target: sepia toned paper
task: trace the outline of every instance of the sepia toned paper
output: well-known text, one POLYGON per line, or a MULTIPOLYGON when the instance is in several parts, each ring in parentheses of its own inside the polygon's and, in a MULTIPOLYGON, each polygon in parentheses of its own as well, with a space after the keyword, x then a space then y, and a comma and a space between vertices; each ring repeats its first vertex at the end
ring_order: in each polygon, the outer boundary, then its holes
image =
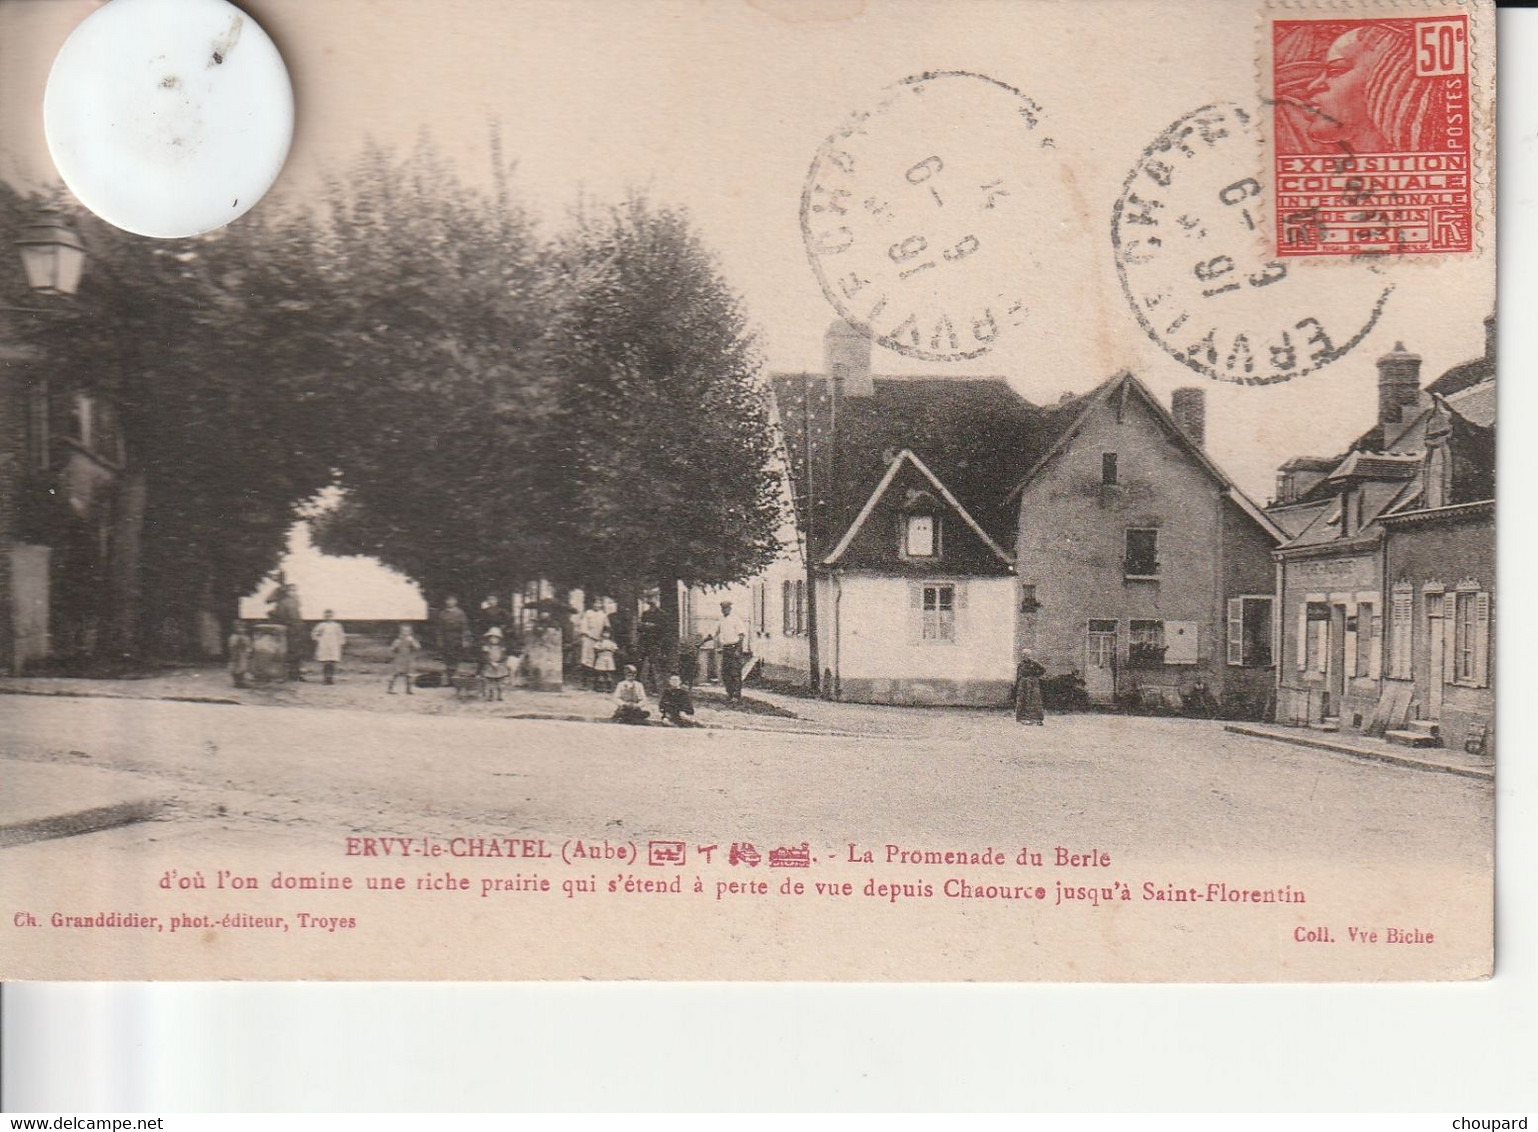
MULTIPOLYGON (((694 723, 632 728, 608 720, 614 692, 582 690, 577 651, 543 656, 530 621, 506 688, 386 690, 395 620, 421 625, 420 673, 442 669, 439 613, 401 612, 405 582, 375 567, 324 565, 349 642, 332 686, 311 649, 304 684, 232 688, 221 654, 235 610, 210 610, 211 656, 116 676, 51 664, 81 612, 47 599, 64 549, 29 540, 12 501, 90 460, 114 477, 147 454, 105 461, 73 417, 49 466, 26 468, 29 397, 42 373, 91 398, 91 373, 57 374, 23 338, 29 314, 5 315, 6 658, 0 665, 0 975, 20 979, 563 979, 1281 981, 1467 980, 1494 970, 1494 18, 1488 4, 978 3, 525 3, 248 3, 285 56, 299 124, 283 177, 241 226, 321 202, 371 145, 402 158, 425 144, 457 182, 518 201, 543 239, 636 194, 686 216, 754 333, 782 518, 774 560, 724 586, 684 587, 674 630, 698 645, 694 723), (735 662, 751 665, 741 708, 715 680, 735 662)), ((0 3, 0 177, 25 196, 55 183, 38 111, 49 61, 90 3, 0 3)), ((544 597, 636 616, 635 596, 520 576, 517 607, 544 597)), ((369 279, 294 294, 299 308, 376 298, 369 279)), ((425 343, 382 314, 377 332, 409 355, 425 343)), ((270 581, 244 596, 240 616, 266 618, 270 581)), ((463 487, 447 476, 405 488, 450 500, 463 487)), ((677 508, 718 490, 700 473, 677 508)), ((480 641, 482 594, 463 595, 480 641)), ((306 635, 323 610, 303 593, 306 635)), ((402 264, 440 251, 404 243, 402 264)))

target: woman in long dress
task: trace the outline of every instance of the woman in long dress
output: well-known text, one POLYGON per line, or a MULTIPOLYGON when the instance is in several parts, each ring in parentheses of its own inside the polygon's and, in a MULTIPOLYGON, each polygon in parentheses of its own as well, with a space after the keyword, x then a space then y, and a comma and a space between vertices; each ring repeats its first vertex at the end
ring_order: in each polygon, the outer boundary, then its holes
POLYGON ((1044 667, 1034 660, 1029 651, 1024 651, 1017 666, 1015 686, 1015 718, 1018 723, 1044 725, 1044 708, 1040 680, 1045 673, 1044 667))

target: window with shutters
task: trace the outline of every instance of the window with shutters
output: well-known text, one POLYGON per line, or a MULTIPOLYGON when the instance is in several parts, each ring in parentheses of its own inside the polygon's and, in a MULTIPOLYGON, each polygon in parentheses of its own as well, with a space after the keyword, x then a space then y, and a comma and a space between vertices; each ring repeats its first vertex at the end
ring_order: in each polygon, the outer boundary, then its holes
POLYGON ((1454 595, 1453 627, 1443 630, 1452 633, 1453 663, 1449 682, 1469 687, 1483 687, 1488 685, 1488 645, 1490 605, 1489 593, 1462 584, 1454 595))
POLYGON ((1411 679, 1413 660, 1413 630, 1415 605, 1413 587, 1408 581, 1394 585, 1391 596, 1391 615, 1389 645, 1389 677, 1395 679, 1411 679))
POLYGON ((785 580, 782 585, 782 630, 784 635, 791 636, 804 635, 807 631, 806 580, 785 580))
POLYGON ((1231 666, 1254 667, 1268 667, 1273 663, 1272 646, 1272 597, 1258 595, 1227 599, 1227 663, 1231 666))
POLYGON ((956 638, 955 613, 956 603, 956 587, 951 584, 926 584, 922 586, 921 605, 922 615, 920 637, 923 641, 954 642, 956 638))

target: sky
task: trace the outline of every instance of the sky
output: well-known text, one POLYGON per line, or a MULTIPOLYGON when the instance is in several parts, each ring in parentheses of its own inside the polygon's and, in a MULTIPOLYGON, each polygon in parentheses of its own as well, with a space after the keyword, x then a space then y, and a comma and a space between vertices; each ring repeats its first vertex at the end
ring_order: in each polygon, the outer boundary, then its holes
MULTIPOLYGON (((1050 402, 1130 368, 1164 400, 1182 384, 1206 388, 1208 452, 1259 503, 1270 497, 1276 465, 1292 455, 1335 453, 1374 421, 1376 359, 1399 341, 1423 356, 1425 380, 1483 351, 1482 319, 1494 306, 1493 238, 1482 233, 1483 251, 1457 260, 1395 264, 1386 274, 1394 287, 1379 322, 1355 351, 1314 373, 1279 385, 1243 387, 1199 377, 1162 351, 1138 328, 1117 281, 1111 246, 1111 210, 1143 148, 1176 119, 1214 101, 1258 107, 1257 32, 1248 5, 1164 2, 1041 3, 680 0, 503 3, 487 0, 252 0, 244 5, 275 40, 293 74, 299 121, 289 164, 262 208, 303 200, 327 175, 342 175, 367 138, 405 149, 426 132, 469 181, 489 180, 489 125, 500 122, 517 192, 550 231, 580 195, 610 200, 637 186, 661 201, 686 205, 759 331, 768 369, 821 370, 821 334, 835 315, 809 263, 800 227, 800 199, 817 147, 855 111, 876 105, 893 82, 928 70, 968 70, 1014 86, 1038 105, 1054 143, 1015 222, 1030 317, 981 359, 920 363, 878 347, 878 373, 1002 374, 1028 400, 1050 402)), ((0 178, 35 185, 52 177, 38 111, 49 60, 72 26, 99 5, 83 0, 0 0, 0 178)), ((1300 264, 1294 300, 1331 311, 1359 265, 1300 264)))

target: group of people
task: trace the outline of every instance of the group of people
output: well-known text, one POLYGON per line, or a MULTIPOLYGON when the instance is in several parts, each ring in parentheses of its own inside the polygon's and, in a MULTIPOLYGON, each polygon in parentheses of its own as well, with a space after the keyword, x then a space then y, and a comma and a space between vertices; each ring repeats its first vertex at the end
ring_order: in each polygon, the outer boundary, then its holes
MULTIPOLYGON (((344 627, 335 619, 334 610, 326 609, 323 620, 307 630, 301 611, 297 587, 290 583, 281 583, 270 596, 270 621, 285 626, 285 675, 288 680, 305 681, 303 663, 307 650, 307 642, 313 647, 315 660, 321 665, 323 683, 332 685, 345 648, 347 636, 344 627)), ((234 687, 241 688, 249 686, 253 678, 255 644, 247 621, 236 619, 226 643, 229 671, 234 687)))
MULTIPOLYGON (((655 707, 662 721, 678 727, 697 727, 691 690, 665 660, 666 618, 655 601, 648 601, 637 622, 635 662, 620 665, 621 649, 601 602, 591 598, 573 622, 579 678, 585 688, 613 694, 615 722, 644 726, 652 717, 648 687, 660 688, 655 707)), ((517 665, 517 628, 510 613, 494 596, 482 605, 475 625, 455 595, 448 595, 433 622, 435 642, 443 663, 443 682, 450 687, 472 659, 486 699, 500 701, 517 665)), ((285 666, 288 680, 305 681, 304 661, 311 648, 325 684, 334 684, 349 639, 344 627, 328 608, 322 621, 307 627, 295 585, 281 581, 269 597, 271 621, 286 627, 285 666)), ((720 603, 721 616, 703 642, 718 649, 722 679, 728 700, 741 700, 743 660, 750 646, 750 630, 729 601, 720 603)), ((397 682, 414 695, 420 658, 426 647, 410 623, 401 623, 389 646, 391 660, 385 691, 395 695, 397 682)), ((230 675, 236 688, 250 685, 256 648, 247 621, 235 621, 227 645, 230 675)))
MULTIPOLYGON (((614 693, 615 709, 612 718, 615 722, 631 725, 647 725, 650 718, 646 688, 638 677, 636 665, 626 665, 624 671, 624 678, 616 687, 614 693)), ((685 688, 679 675, 671 674, 658 700, 658 712, 662 721, 677 727, 691 727, 702 726, 693 719, 695 709, 690 692, 685 688)))

